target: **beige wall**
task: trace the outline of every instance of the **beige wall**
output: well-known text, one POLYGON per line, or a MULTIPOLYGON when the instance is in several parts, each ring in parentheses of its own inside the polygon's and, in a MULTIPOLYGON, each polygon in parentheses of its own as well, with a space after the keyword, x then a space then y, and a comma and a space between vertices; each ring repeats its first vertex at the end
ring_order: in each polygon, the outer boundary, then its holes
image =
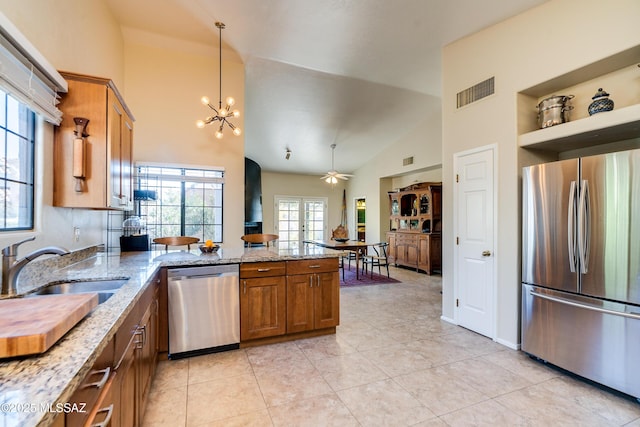
POLYGON ((432 112, 429 116, 406 136, 396 141, 380 153, 376 157, 354 172, 354 177, 348 181, 347 188, 348 225, 350 230, 355 230, 355 198, 365 198, 367 206, 366 217, 366 241, 384 241, 389 230, 389 206, 387 192, 395 188, 408 185, 413 182, 432 180, 440 181, 442 157, 441 122, 439 99, 433 98, 432 112), (407 166, 403 166, 403 158, 414 157, 414 164, 407 166))
MULTIPOLYGON (((268 172, 262 171, 263 229, 264 233, 277 233, 274 229, 275 196, 327 197, 327 217, 325 239, 331 238, 331 230, 340 225, 343 191, 345 184, 342 180, 334 187, 321 180, 319 175, 305 175, 268 172)), ((349 227, 350 237, 355 238, 355 231, 349 227)))
MULTIPOLYGON (((119 28, 103 1, 66 0, 61 2, 34 0, 0 0, 0 10, 25 36, 38 51, 57 69, 112 78, 118 86, 122 86, 124 73, 123 58, 123 42, 119 28)), ((42 122, 37 130, 36 151, 36 231, 32 232, 3 233, 0 239, 0 248, 33 235, 37 236, 36 241, 25 244, 19 254, 24 254, 33 249, 49 245, 62 245, 72 250, 105 242, 106 216, 104 212, 52 207, 53 181, 53 126, 42 122), (73 227, 80 227, 80 239, 76 242, 73 236, 73 227)))
MULTIPOLYGON (((244 232, 244 135, 235 136, 225 126, 224 138, 219 140, 214 137, 215 124, 200 129, 195 126, 196 120, 206 118, 213 111, 199 102, 204 94, 217 104, 218 94, 218 56, 215 47, 195 45, 174 40, 170 43, 164 43, 164 39, 148 34, 126 30, 125 35, 125 82, 127 89, 127 102, 136 117, 134 143, 134 161, 156 162, 202 166, 219 166, 225 169, 223 228, 223 245, 237 246, 241 244, 240 237, 244 232)), ((244 96, 244 68, 242 63, 227 60, 225 52, 223 59, 222 99, 232 95, 236 101, 235 107, 241 111, 241 118, 231 120, 243 130, 244 96)))
MULTIPOLYGON (((633 0, 614 0, 607 2, 572 0, 553 0, 499 24, 446 46, 443 52, 443 138, 442 143, 443 165, 443 186, 445 190, 453 186, 453 155, 458 152, 491 144, 497 144, 498 203, 497 220, 498 227, 495 245, 497 290, 497 340, 511 347, 517 347, 519 340, 520 277, 519 179, 520 175, 517 142, 517 92, 640 44, 638 20, 640 13, 640 2, 633 0), (496 77, 496 94, 456 111, 455 105, 456 93, 492 76, 496 77), (599 22, 606 31, 593 31, 599 22)), ((453 236, 454 224, 445 220, 443 229, 443 317, 455 321, 454 254, 453 236)), ((443 197, 443 218, 453 218, 455 208, 451 198, 443 197)))

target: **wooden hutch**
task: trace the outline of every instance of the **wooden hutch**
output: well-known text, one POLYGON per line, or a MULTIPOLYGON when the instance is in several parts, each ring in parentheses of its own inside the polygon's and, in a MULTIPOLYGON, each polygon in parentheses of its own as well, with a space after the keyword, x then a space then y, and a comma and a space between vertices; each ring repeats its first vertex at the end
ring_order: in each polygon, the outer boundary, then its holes
POLYGON ((441 255, 442 251, 441 238, 441 182, 427 182, 415 184, 393 192, 389 192, 390 212, 390 230, 387 234, 387 241, 389 245, 389 263, 410 267, 431 274, 436 270, 441 271, 441 255))

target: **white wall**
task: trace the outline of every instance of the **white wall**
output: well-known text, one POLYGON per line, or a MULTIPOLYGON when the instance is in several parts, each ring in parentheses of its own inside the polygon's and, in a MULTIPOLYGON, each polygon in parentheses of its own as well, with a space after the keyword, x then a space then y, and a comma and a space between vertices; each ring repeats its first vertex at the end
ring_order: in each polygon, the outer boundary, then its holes
MULTIPOLYGON (((119 27, 103 1, 67 0, 61 2, 34 0, 0 0, 0 9, 9 19, 56 69, 112 78, 118 87, 122 85, 124 72, 122 38, 119 27)), ((0 237, 0 248, 31 236, 37 236, 36 241, 25 244, 19 254, 48 245, 59 245, 72 249, 76 249, 105 242, 106 216, 105 212, 52 207, 53 183, 53 126, 42 122, 37 129, 36 152, 36 232, 19 232, 3 233, 0 237), (80 227, 80 239, 76 242, 73 236, 73 227, 80 227)))
MULTIPOLYGON (((213 112, 199 101, 204 94, 217 104, 218 96, 218 49, 214 46, 204 46, 156 36, 135 31, 125 30, 125 82, 127 89, 126 100, 136 118, 134 136, 134 161, 156 162, 225 167, 223 230, 223 244, 227 246, 242 246, 240 238, 244 233, 244 134, 235 137, 225 126, 224 138, 219 140, 214 137, 215 125, 210 125, 201 130, 195 126, 196 120, 205 118, 213 112)), ((222 88, 222 99, 232 95, 236 101, 235 107, 241 112, 240 118, 230 120, 243 130, 244 96, 244 66, 234 58, 227 60, 227 53, 223 51, 222 88)))
MULTIPOLYGON (((520 273, 519 204, 520 176, 517 142, 517 92, 640 44, 640 32, 638 22, 640 15, 640 3, 636 0, 614 0, 607 2, 572 0, 553 0, 508 20, 446 46, 443 52, 443 136, 442 143, 443 165, 443 189, 453 188, 453 153, 495 143, 498 148, 498 209, 497 213, 498 233, 495 249, 497 272, 497 340, 515 348, 519 342, 520 273), (492 76, 496 78, 496 94, 456 111, 456 93, 492 76), (597 27, 605 31, 594 31, 597 27)), ((453 268, 454 247, 452 238, 454 227, 450 221, 443 222, 443 317, 455 319, 453 268)), ((443 218, 453 218, 454 208, 451 197, 443 197, 443 218)))

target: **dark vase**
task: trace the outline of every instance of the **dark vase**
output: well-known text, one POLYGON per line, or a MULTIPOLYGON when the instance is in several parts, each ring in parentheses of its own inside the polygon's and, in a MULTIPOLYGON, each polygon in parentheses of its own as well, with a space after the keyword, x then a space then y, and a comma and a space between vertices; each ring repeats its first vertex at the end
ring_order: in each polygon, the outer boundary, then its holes
POLYGON ((614 101, 609 98, 609 94, 601 88, 599 88, 597 93, 592 97, 593 101, 588 108, 589 115, 591 115, 602 112, 609 111, 613 110, 614 106, 614 101))

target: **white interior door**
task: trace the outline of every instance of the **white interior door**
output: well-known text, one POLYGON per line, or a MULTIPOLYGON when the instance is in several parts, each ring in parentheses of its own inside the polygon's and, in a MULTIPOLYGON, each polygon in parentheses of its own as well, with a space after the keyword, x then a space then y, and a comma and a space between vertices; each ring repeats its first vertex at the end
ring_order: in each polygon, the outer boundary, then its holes
POLYGON ((495 298, 496 294, 494 244, 495 223, 494 219, 495 209, 495 187, 494 166, 496 150, 495 145, 467 152, 456 154, 454 158, 456 178, 456 208, 457 213, 456 236, 456 319, 459 325, 489 337, 495 338, 495 298))
POLYGON ((279 236, 278 243, 279 248, 290 249, 297 249, 301 247, 303 240, 325 240, 327 207, 327 198, 321 198, 289 197, 280 196, 276 196, 275 201, 275 221, 274 228, 279 236))

